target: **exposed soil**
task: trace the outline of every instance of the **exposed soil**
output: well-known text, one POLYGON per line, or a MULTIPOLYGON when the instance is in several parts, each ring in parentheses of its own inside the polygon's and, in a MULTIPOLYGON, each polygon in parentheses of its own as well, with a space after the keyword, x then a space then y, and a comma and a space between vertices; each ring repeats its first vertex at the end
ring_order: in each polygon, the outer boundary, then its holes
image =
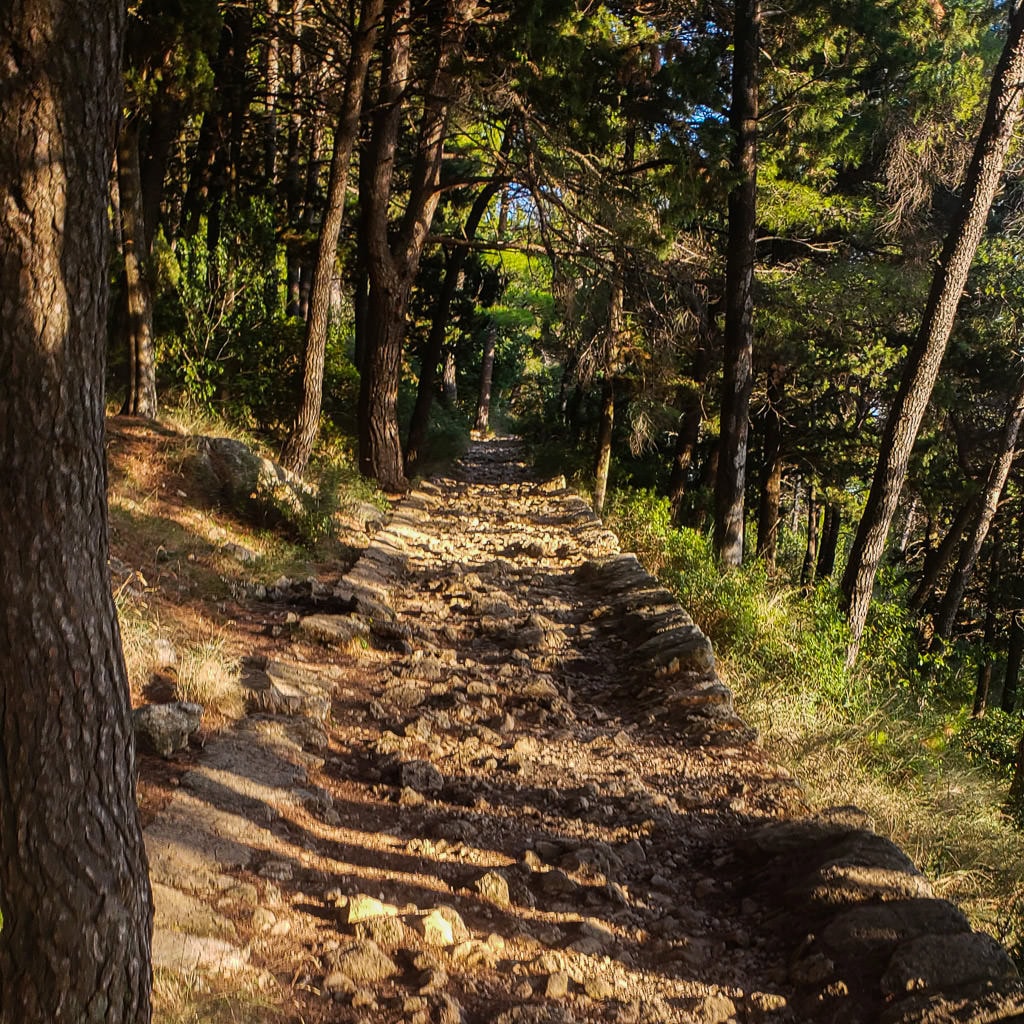
MULTIPOLYGON (((478 442, 454 474, 416 490, 357 565, 317 564, 309 582, 291 579, 269 589, 254 578, 213 602, 191 589, 189 617, 215 623, 244 664, 250 715, 168 760, 142 756, 140 790, 158 911, 153 955, 159 971, 217 974, 246 991, 263 990, 268 1020, 354 1022, 631 1022, 1012 1020, 1024 1010, 1010 960, 947 904, 932 898, 925 879, 852 808, 810 815, 797 782, 759 746, 714 674, 706 641, 671 599, 561 485, 531 481, 515 441, 478 442)), ((200 588, 204 560, 217 554, 197 539, 189 578, 187 587, 200 588)), ((119 549, 125 571, 157 572, 142 550, 119 549)), ((150 700, 174 681, 151 682, 150 700)), ((167 590, 150 590, 152 602, 170 601, 167 590)))

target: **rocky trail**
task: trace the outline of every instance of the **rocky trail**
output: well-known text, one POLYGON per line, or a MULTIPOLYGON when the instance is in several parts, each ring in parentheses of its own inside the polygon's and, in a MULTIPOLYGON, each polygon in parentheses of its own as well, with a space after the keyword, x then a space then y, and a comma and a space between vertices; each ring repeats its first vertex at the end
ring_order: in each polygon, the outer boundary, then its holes
POLYGON ((288 1020, 347 1022, 705 1022, 826 1022, 1024 1021, 1024 1000, 1013 964, 992 938, 974 932, 953 905, 933 898, 926 879, 852 807, 811 812, 796 781, 773 761, 733 709, 731 694, 715 675, 711 645, 685 613, 561 483, 531 480, 516 440, 476 442, 452 476, 423 484, 405 499, 348 575, 248 597, 260 620, 244 679, 250 711, 239 727, 213 737, 146 830, 156 904, 155 965, 162 971, 219 974, 260 989, 288 1020))

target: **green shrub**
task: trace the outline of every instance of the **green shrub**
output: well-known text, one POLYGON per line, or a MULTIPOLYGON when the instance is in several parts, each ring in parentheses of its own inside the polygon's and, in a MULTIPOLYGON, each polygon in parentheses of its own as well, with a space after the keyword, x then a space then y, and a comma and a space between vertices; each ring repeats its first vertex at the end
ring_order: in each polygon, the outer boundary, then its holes
POLYGON ((977 718, 965 714, 956 733, 956 742, 975 764, 1005 773, 1008 778, 1012 773, 1016 763, 1018 745, 1024 732, 1024 712, 1007 713, 998 708, 987 710, 985 717, 977 718))
POLYGON ((906 607, 903 583, 894 570, 882 574, 855 671, 846 670, 847 631, 835 588, 826 581, 812 590, 787 584, 755 560, 739 569, 723 569, 716 561, 709 538, 697 531, 672 528, 667 500, 649 491, 618 491, 609 497, 608 523, 677 596, 714 644, 721 674, 735 692, 739 712, 760 730, 773 755, 791 765, 815 803, 856 803, 930 875, 939 896, 959 901, 976 926, 987 928, 1018 952, 1024 950, 1024 903, 1018 865, 1024 854, 1024 840, 1005 811, 1007 785, 1024 725, 1024 714, 1007 715, 993 709, 982 719, 970 718, 974 660, 959 649, 924 658, 918 655, 914 623, 906 607))
POLYGON ((184 403, 202 411, 218 410, 235 418, 251 419, 264 430, 288 421, 293 413, 303 331, 302 321, 284 318, 278 299, 279 266, 272 207, 262 199, 253 199, 224 209, 219 241, 210 248, 204 221, 194 235, 179 238, 173 251, 157 240, 158 291, 156 307, 156 330, 161 386, 177 392, 184 403))

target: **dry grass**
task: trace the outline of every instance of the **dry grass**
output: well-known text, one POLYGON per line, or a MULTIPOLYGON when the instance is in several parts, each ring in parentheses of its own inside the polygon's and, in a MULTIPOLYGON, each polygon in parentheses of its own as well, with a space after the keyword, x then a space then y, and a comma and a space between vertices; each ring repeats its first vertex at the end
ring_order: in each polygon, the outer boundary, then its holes
POLYGON ((228 653, 225 642, 220 638, 191 645, 184 650, 179 661, 177 684, 177 693, 180 699, 200 704, 206 709, 207 716, 213 718, 219 724, 240 719, 245 713, 244 695, 239 682, 239 662, 228 653))
POLYGON ((1012 948, 1024 941, 1024 884, 1019 869, 1024 860, 1024 837, 1002 810, 1004 794, 991 778, 965 764, 962 758, 942 748, 941 739, 921 735, 912 724, 879 710, 858 722, 820 704, 815 709, 781 689, 773 694, 758 688, 744 689, 741 672, 732 673, 740 713, 760 729, 765 746, 801 779, 814 806, 856 805, 869 814, 877 831, 895 841, 931 879, 937 896, 956 902, 976 926, 989 932, 1012 948))
POLYGON ((195 971, 173 971, 157 969, 154 976, 153 1003, 153 1024, 276 1024, 285 1020, 285 1015, 260 989, 255 981, 246 977, 221 978, 205 976, 195 971))

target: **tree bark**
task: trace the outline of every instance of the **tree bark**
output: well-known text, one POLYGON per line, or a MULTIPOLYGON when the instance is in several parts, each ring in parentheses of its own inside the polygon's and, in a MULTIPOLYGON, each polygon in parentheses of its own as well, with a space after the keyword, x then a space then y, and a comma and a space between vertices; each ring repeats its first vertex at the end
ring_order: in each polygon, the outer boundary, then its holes
POLYGON ((331 291, 339 237, 344 215, 350 163, 358 132, 366 78, 383 7, 383 0, 362 0, 358 27, 353 34, 343 98, 335 133, 326 209, 321 229, 311 291, 310 311, 305 330, 302 384, 296 418, 282 451, 282 465, 301 475, 306 469, 318 434, 323 392, 323 381, 328 332, 331 291))
POLYGON ((673 522, 677 525, 681 524, 689 474, 692 468, 700 433, 700 428, 703 417, 702 408, 702 396, 696 385, 680 388, 680 407, 679 426, 673 453, 668 489, 668 494, 673 522))
POLYGON ((297 224, 302 194, 300 167, 300 148, 303 119, 303 58, 301 42, 305 21, 304 14, 305 0, 292 0, 290 16, 291 42, 288 66, 288 87, 290 95, 285 165, 285 170, 282 182, 288 221, 292 225, 297 224))
MULTIPOLYGON (((450 253, 432 318, 430 330, 421 361, 416 401, 411 418, 405 453, 405 472, 408 477, 415 472, 427 435, 438 369, 442 356, 452 303, 463 281, 465 263, 470 250, 464 246, 455 246, 450 253)), ((483 188, 474 201, 463 229, 463 238, 472 240, 491 201, 503 185, 500 181, 492 181, 483 188)), ((510 141, 511 134, 507 129, 505 138, 510 141)), ((503 142, 503 160, 506 148, 503 142)))
POLYGON ((489 428, 489 420, 493 374, 497 335, 497 328, 492 324, 488 324, 484 333, 484 345, 482 357, 479 390, 474 429, 485 434, 489 428))
POLYGON ((264 56, 265 87, 264 110, 264 163, 263 172, 265 181, 268 187, 273 187, 276 180, 277 166, 277 104, 280 87, 280 31, 278 23, 280 12, 279 0, 267 0, 267 38, 264 56))
POLYGON ((1024 611, 1016 609, 1011 612, 1005 674, 1000 706, 1004 712, 1011 713, 1016 709, 1022 661, 1024 657, 1024 611))
POLYGON ((221 150, 227 150, 230 131, 226 126, 231 98, 239 87, 237 83, 239 75, 244 74, 244 55, 240 56, 239 47, 243 37, 249 34, 241 28, 246 22, 246 12, 231 6, 226 12, 217 52, 213 62, 214 83, 212 105, 203 116, 195 151, 191 160, 186 191, 182 206, 182 232, 190 238, 197 232, 201 215, 209 210, 213 193, 221 186, 213 181, 221 150))
POLYGON ((137 120, 125 118, 122 122, 117 148, 117 163, 122 246, 124 262, 124 341, 129 353, 129 377, 122 413, 153 420, 157 414, 156 365, 153 326, 153 290, 150 282, 147 237, 143 211, 139 154, 139 128, 137 120))
POLYGON ((397 415, 397 405, 401 350, 405 330, 404 309, 409 297, 391 294, 371 285, 367 323, 367 350, 361 377, 359 416, 360 453, 370 453, 371 461, 367 464, 361 462, 361 472, 377 480, 383 490, 391 492, 404 491, 408 485, 403 473, 397 415))
POLYGON ((756 553, 769 567, 774 567, 776 562, 783 462, 782 457, 782 422, 779 409, 783 396, 782 378, 777 368, 773 368, 768 380, 763 451, 764 461, 761 480, 756 553))
POLYGON ((940 543, 926 554, 922 570, 922 578, 908 602, 909 611, 918 612, 924 608, 932 594, 939 578, 953 557, 969 522, 977 506, 978 496, 974 495, 959 509, 952 523, 940 543))
POLYGON ((936 624, 936 635, 941 638, 949 638, 966 589, 997 510, 1000 498, 1014 460, 1019 432, 1024 418, 1024 376, 1022 376, 1007 411, 995 458, 990 468, 978 505, 976 517, 970 531, 961 548, 960 554, 938 614, 936 624))
POLYGON ((67 0, 59 5, 28 0, 7 8, 0 43, 4 100, 0 107, 0 398, 0 461, 6 478, 0 501, 0 574, 6 593, 0 608, 0 803, 0 1020, 22 1024, 142 1024, 150 1020, 150 939, 152 912, 147 867, 134 791, 135 775, 131 711, 116 616, 109 585, 104 446, 104 360, 106 329, 108 236, 107 197, 120 95, 125 4, 67 0))
POLYGON ((1019 811, 1024 807, 1024 735, 1018 743, 1017 755, 1014 773, 1009 792, 1009 803, 1012 808, 1019 811))
POLYGON ((681 525, 684 499, 698 444, 701 425, 704 419, 704 394, 709 368, 709 351, 714 330, 711 316, 705 303, 697 302, 691 307, 698 320, 698 338, 692 371, 693 383, 680 388, 680 408, 679 429, 674 450, 669 482, 668 493, 674 524, 681 525))
POLYGON ((947 346, 962 292, 1000 180, 1005 159, 1019 117, 1021 101, 1020 81, 1024 75, 1024 4, 1011 13, 1007 40, 995 72, 985 117, 966 178, 962 200, 936 269, 922 325, 903 372, 900 386, 884 431, 879 459, 842 582, 851 637, 847 660, 851 666, 856 659, 870 603, 876 573, 907 472, 909 460, 947 346))
POLYGON ((894 561, 901 562, 905 560, 913 531, 916 524, 919 499, 917 494, 914 494, 907 510, 901 534, 894 555, 894 561))
POLYGON ((807 533, 805 553, 801 573, 801 583, 807 587, 814 583, 817 562, 819 515, 819 511, 814 484, 811 481, 808 485, 807 499, 808 503, 807 533))
POLYGON ((729 220, 727 252, 724 351, 724 377, 721 410, 720 456, 715 487, 714 546, 723 564, 735 566, 742 564, 744 541, 744 505, 750 393, 752 389, 753 299, 756 226, 757 139, 760 0, 737 0, 735 6, 734 47, 730 125, 736 137, 733 164, 738 180, 728 199, 729 220))
POLYGON ((445 403, 450 407, 454 406, 458 400, 457 367, 454 346, 450 343, 445 345, 444 352, 442 375, 442 392, 445 403))
POLYGON ((606 374, 602 387, 601 411, 597 439, 595 470, 595 485, 593 499, 593 508, 596 515, 601 516, 605 504, 608 476, 610 467, 615 405, 615 396, 614 379, 610 374, 606 374))
MULTIPOLYGON (((142 201, 142 216, 145 233, 145 255, 151 257, 155 235, 161 222, 161 206, 164 195, 164 185, 172 149, 179 135, 184 105, 180 99, 164 95, 158 95, 150 106, 148 130, 146 134, 144 146, 140 148, 140 174, 142 201)), ((165 227, 167 240, 171 242, 173 235, 169 225, 165 227)))
POLYGON ((371 316, 381 316, 387 302, 386 324, 369 324, 367 350, 363 355, 367 369, 360 381, 360 410, 370 420, 360 418, 359 469, 388 489, 401 490, 406 487, 397 419, 397 389, 408 301, 440 196, 438 187, 449 111, 462 79, 454 65, 477 6, 476 0, 448 0, 445 6, 434 69, 427 86, 404 212, 398 231, 392 235, 388 219, 398 141, 409 74, 411 45, 410 0, 395 0, 388 11, 386 42, 377 115, 374 121, 366 227, 371 316), (373 351, 378 344, 392 347, 388 352, 373 351))
POLYGON ((997 622, 998 600, 1000 587, 1002 543, 1000 539, 991 561, 987 593, 987 603, 983 637, 982 653, 978 668, 975 696, 972 709, 972 717, 980 718, 984 716, 987 709, 993 671, 993 661, 997 622))
POLYGON ((839 503, 830 501, 825 506, 825 518, 819 548, 816 578, 825 579, 831 576, 835 567, 841 521, 841 507, 839 503))

